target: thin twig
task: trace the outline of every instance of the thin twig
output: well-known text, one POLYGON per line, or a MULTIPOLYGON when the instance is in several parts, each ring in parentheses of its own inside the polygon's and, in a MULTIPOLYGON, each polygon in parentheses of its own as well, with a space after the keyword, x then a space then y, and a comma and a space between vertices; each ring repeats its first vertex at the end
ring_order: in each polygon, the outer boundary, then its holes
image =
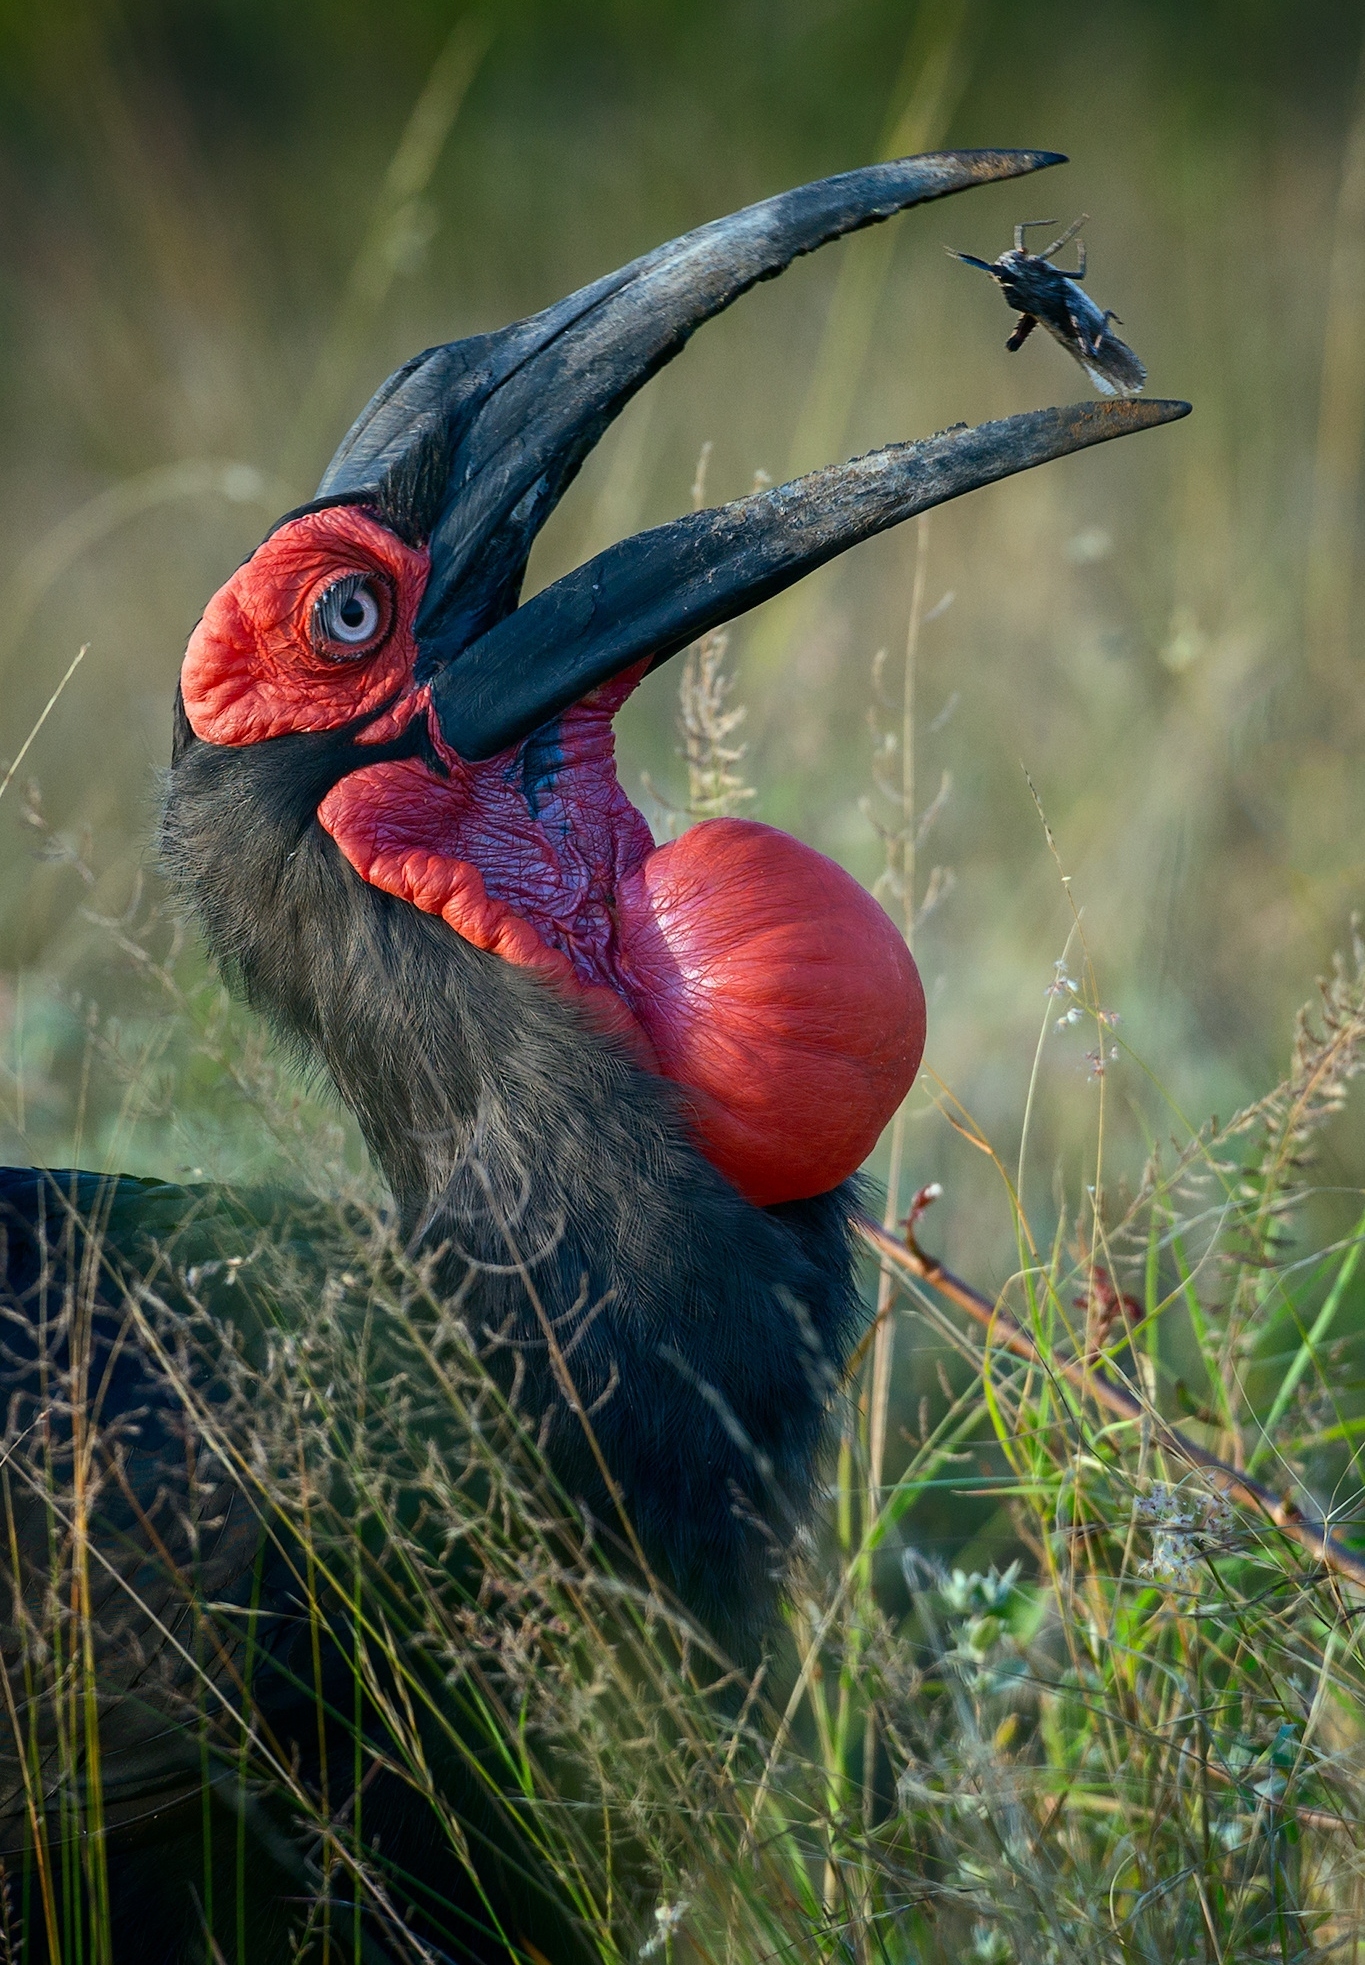
POLYGON ((1306 1514, 1298 1506, 1194 1442, 1152 1410, 1125 1387, 1111 1380, 1086 1359, 1046 1359, 1033 1339, 1002 1306, 976 1290, 922 1250, 911 1233, 903 1242, 860 1209, 853 1216, 854 1226, 881 1261, 927 1285, 989 1331, 995 1343, 1029 1363, 1055 1372, 1083 1394, 1119 1417, 1150 1426, 1157 1442, 1172 1454, 1210 1476, 1214 1485, 1235 1503, 1258 1513, 1334 1572, 1365 1590, 1365 1560, 1333 1535, 1324 1520, 1306 1514))
POLYGON ((82 645, 53 692, 8 769, 0 783, 0 798, 2 798, 33 742, 41 730, 63 691, 88 651, 89 643, 82 645))

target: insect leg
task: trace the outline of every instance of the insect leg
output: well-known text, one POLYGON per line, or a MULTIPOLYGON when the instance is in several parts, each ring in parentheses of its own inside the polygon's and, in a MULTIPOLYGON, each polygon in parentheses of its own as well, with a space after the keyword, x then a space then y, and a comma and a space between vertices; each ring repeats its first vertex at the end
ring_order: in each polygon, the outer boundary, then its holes
MULTIPOLYGON (((1089 214, 1084 212, 1050 244, 1038 257, 1049 260, 1076 235, 1088 220, 1089 214)), ((1084 269, 1084 247, 1081 248, 1082 274, 1084 269)), ((1078 277, 1073 274, 1066 277, 1078 277)))
POLYGON ((1037 317, 1026 312, 1019 316, 1014 329, 1004 345, 1011 352, 1017 352, 1037 324, 1037 317))
POLYGON ((1050 226, 1057 221, 1051 219, 1034 221, 1024 221, 1017 224, 1014 229, 1014 238, 1015 250, 1024 251, 1024 234, 1027 229, 1050 226))

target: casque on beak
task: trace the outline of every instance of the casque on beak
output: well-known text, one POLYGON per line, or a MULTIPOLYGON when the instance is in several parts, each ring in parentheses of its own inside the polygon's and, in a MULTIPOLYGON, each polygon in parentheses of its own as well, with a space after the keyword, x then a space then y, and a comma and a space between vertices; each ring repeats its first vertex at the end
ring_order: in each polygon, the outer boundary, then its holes
POLYGON ((1040 411, 896 446, 626 539, 518 606, 535 535, 612 419, 701 323, 804 251, 915 203, 1062 160, 1049 152, 969 152, 908 159, 821 181, 696 230, 525 322, 425 352, 389 378, 342 444, 311 506, 290 516, 209 603, 182 665, 181 701, 190 731, 212 747, 287 742, 282 768, 314 770, 288 810, 315 848, 323 834, 362 884, 441 920, 465 948, 529 972, 620 1058, 679 1087, 679 1115, 699 1151, 753 1205, 767 1207, 831 1192, 862 1163, 917 1073, 925 1034, 924 994, 905 940, 873 897, 832 860, 753 820, 718 817, 658 845, 617 780, 610 719, 646 668, 866 537, 959 493, 1076 449, 1186 414, 1184 403, 1133 402, 1040 411))
POLYGON ((1188 403, 1155 400, 1047 409, 886 449, 623 540, 518 607, 518 598, 534 539, 594 445, 637 390, 679 352, 696 328, 799 255, 913 205, 1066 161, 1048 151, 962 151, 908 158, 819 180, 698 228, 580 290, 550 309, 499 331, 427 350, 389 378, 349 432, 323 478, 314 504, 365 503, 409 542, 428 544, 432 569, 416 622, 419 681, 429 681, 442 739, 468 761, 485 760, 525 737, 595 687, 641 659, 660 662, 705 631, 761 602, 849 547, 947 499, 1056 457, 1186 415, 1188 403))

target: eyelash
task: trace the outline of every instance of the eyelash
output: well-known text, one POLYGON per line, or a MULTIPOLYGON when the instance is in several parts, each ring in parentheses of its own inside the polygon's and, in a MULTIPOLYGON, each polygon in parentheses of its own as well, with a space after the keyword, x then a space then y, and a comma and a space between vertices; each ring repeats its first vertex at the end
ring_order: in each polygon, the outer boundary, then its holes
POLYGON ((354 571, 331 582, 315 599, 310 615, 309 637, 316 652, 330 660, 349 661, 370 653, 386 637, 393 612, 386 584, 374 575, 354 571), (356 619, 346 620, 343 615, 354 608, 356 619))

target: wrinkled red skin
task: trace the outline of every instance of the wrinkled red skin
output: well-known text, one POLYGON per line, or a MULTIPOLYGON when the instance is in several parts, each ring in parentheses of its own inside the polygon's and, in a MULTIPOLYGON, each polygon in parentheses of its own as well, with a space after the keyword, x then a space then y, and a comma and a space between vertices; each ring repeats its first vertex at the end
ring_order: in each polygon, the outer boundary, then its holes
POLYGON ((858 1168, 915 1078, 925 1038, 925 999, 908 948, 878 904, 833 861, 768 826, 732 819, 708 821, 659 849, 616 779, 612 719, 648 665, 625 672, 566 711, 550 729, 484 763, 468 764, 441 743, 425 690, 413 688, 414 622, 429 563, 359 508, 338 506, 282 526, 213 598, 187 649, 181 684, 190 727, 208 743, 232 745, 371 719, 358 741, 384 741, 422 714, 450 776, 440 779, 419 759, 381 762, 351 771, 321 801, 319 820, 364 880, 442 918, 463 938, 573 994, 595 1023, 687 1092, 688 1112, 700 1147, 750 1201, 763 1206, 826 1192, 858 1168), (308 633, 314 600, 346 572, 363 572, 391 594, 389 630, 370 652, 343 662, 315 652, 308 633))
POLYGON ((377 710, 410 684, 415 653, 413 626, 429 569, 428 554, 412 549, 358 508, 345 507, 308 514, 278 529, 214 596, 190 639, 180 676, 183 698, 195 734, 218 745, 244 745, 293 732, 333 730, 377 710), (314 602, 335 579, 351 571, 379 578, 392 594, 396 607, 389 634, 371 656, 343 664, 314 652, 308 627, 314 602))

